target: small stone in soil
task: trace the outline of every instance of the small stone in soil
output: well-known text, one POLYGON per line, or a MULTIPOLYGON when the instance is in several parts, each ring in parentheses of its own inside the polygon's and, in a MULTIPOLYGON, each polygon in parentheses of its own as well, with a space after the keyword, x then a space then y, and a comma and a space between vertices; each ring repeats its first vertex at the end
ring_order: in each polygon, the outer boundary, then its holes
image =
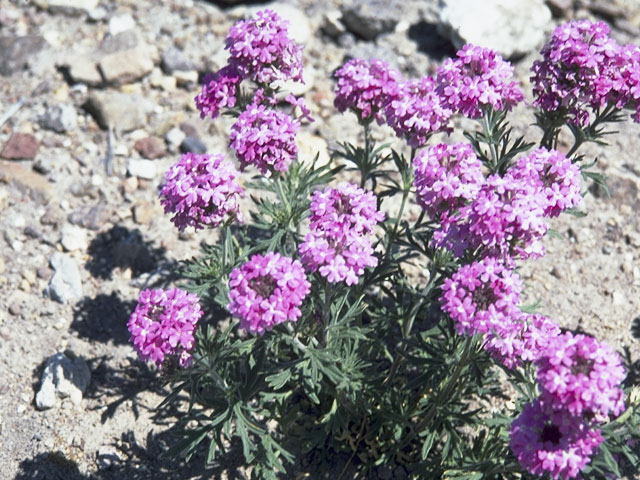
POLYGON ((181 153, 205 154, 207 150, 206 145, 199 139, 197 137, 187 136, 182 142, 180 146, 181 153))
POLYGON ((11 160, 33 159, 37 154, 39 147, 39 142, 33 135, 26 133, 13 133, 0 153, 0 157, 11 160))
POLYGON ((155 159, 160 158, 166 155, 166 150, 165 145, 163 140, 157 137, 147 137, 139 140, 135 142, 134 148, 139 152, 142 157, 149 159, 155 159))

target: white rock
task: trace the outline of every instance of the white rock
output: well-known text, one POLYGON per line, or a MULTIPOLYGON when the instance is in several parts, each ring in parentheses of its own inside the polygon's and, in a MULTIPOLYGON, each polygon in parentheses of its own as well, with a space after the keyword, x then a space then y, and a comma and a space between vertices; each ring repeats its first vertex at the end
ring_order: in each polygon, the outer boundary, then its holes
POLYGON ((111 36, 114 36, 125 31, 135 29, 136 25, 133 18, 130 14, 126 13, 124 14, 116 15, 110 18, 108 24, 108 31, 111 36))
POLYGON ((128 162, 128 166, 127 168, 129 175, 148 180, 152 180, 156 177, 157 171, 156 163, 154 161, 145 159, 137 159, 131 158, 128 162))
POLYGON ((170 150, 175 151, 186 137, 186 135, 182 130, 177 127, 172 127, 165 135, 165 139, 168 144, 170 150))
POLYGON ((299 96, 303 95, 311 90, 315 81, 316 72, 314 68, 310 66, 305 66, 303 73, 303 82, 297 82, 292 80, 288 80, 284 82, 280 81, 273 82, 273 86, 280 88, 282 92, 278 97, 283 100, 289 93, 293 93, 295 96, 299 96))
POLYGON ((273 10, 281 17, 289 22, 288 27, 289 36, 293 39, 295 43, 302 44, 306 44, 311 37, 312 32, 310 23, 305 13, 301 10, 292 5, 281 3, 269 3, 271 4, 252 7, 246 9, 245 17, 249 17, 254 16, 257 12, 266 8, 273 10))
POLYGON ((71 301, 80 299, 83 294, 80 272, 76 261, 69 256, 60 252, 55 252, 50 261, 52 267, 54 268, 55 272, 51 279, 49 286, 49 292, 52 299, 62 303, 66 303, 71 301))
POLYGON ((58 353, 49 358, 46 363, 42 376, 40 389, 36 395, 36 407, 41 410, 51 408, 55 406, 58 398, 62 399, 69 398, 74 405, 79 405, 90 381, 91 373, 85 361, 75 355, 68 350, 64 353, 58 353))
POLYGON ((62 228, 62 232, 61 243, 65 250, 70 252, 78 250, 85 251, 88 247, 87 232, 83 228, 70 224, 65 224, 62 228))
POLYGON ((507 58, 525 54, 535 49, 542 44, 546 35, 546 30, 550 28, 551 13, 543 0, 528 0, 524 2, 520 0, 440 0, 440 22, 438 26, 442 33, 450 38, 454 45, 459 48, 466 43, 477 45, 495 50, 507 58))
POLYGON ((312 164, 317 154, 318 158, 316 164, 316 168, 330 163, 330 156, 327 142, 322 137, 303 131, 296 136, 296 142, 299 148, 299 152, 298 157, 301 162, 308 166, 312 164))

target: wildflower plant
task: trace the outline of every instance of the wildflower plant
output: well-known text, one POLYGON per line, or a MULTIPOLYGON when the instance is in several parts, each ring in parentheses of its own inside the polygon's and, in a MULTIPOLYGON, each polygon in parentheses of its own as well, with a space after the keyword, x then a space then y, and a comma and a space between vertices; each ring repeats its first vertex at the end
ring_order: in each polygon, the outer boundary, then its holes
POLYGON ((352 60, 336 71, 336 108, 359 123, 363 131, 363 146, 344 142, 334 156, 337 166, 300 158, 294 140, 302 120, 292 117, 292 108, 310 116, 303 100, 280 91, 280 80, 302 78, 301 49, 289 39, 286 22, 268 9, 233 26, 227 40, 229 64, 205 81, 195 103, 203 116, 235 115, 229 145, 244 173, 237 173, 221 154, 183 157, 168 173, 160 197, 177 226, 212 229, 201 256, 183 263, 183 290, 144 291, 128 325, 139 356, 164 368, 165 357, 178 357, 180 367, 169 380, 171 391, 161 407, 189 399, 179 425, 184 436, 166 453, 211 462, 238 444, 254 478, 279 478, 288 471, 340 478, 407 478, 452 479, 613 478, 639 467, 640 391, 628 383, 620 354, 591 336, 565 331, 550 318, 521 305, 523 283, 516 271, 521 262, 543 256, 549 219, 579 207, 586 181, 604 181, 578 151, 583 142, 602 142, 606 123, 621 120, 624 108, 637 111, 639 65, 621 60, 639 58, 637 47, 616 45, 603 23, 574 22, 558 27, 533 68, 534 102, 541 137, 537 145, 515 137, 508 121, 509 110, 525 98, 509 64, 493 51, 467 44, 432 77, 405 80, 382 61, 352 60), (431 134, 451 131, 455 114, 477 121, 465 143, 430 143, 431 134), (407 142, 399 152, 375 145, 370 134, 374 121, 407 142), (566 154, 557 149, 558 133, 565 127, 575 135, 575 143, 566 154), (411 202, 422 208, 416 219, 405 214, 411 202), (248 91, 239 90, 244 79, 253 82, 248 91))

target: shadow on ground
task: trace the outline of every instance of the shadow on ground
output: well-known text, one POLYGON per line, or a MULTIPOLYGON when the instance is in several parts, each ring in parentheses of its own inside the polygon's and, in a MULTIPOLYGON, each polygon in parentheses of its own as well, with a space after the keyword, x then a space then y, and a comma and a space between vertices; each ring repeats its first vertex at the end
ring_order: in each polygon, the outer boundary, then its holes
POLYGON ((150 272, 162 264, 167 262, 165 248, 155 246, 149 241, 145 240, 139 229, 131 229, 121 226, 114 226, 109 230, 98 234, 91 242, 88 249, 90 257, 86 264, 86 268, 94 278, 105 279, 110 279, 115 268, 131 269, 133 279, 144 273, 150 272))
POLYGON ((175 441, 175 434, 170 430, 157 434, 149 433, 143 443, 139 442, 132 432, 124 433, 118 441, 114 441, 109 454, 96 459, 97 465, 102 465, 97 471, 86 474, 80 471, 77 463, 62 451, 42 453, 21 462, 15 480, 153 480, 157 479, 180 480, 201 480, 226 477, 230 480, 247 480, 247 476, 241 468, 244 462, 240 445, 232 445, 230 451, 216 463, 206 467, 204 465, 205 451, 198 452, 188 463, 178 459, 165 459, 159 456, 175 441))
POLYGON ((409 38, 417 43, 418 49, 432 58, 438 60, 442 60, 449 57, 455 57, 457 50, 450 41, 439 33, 437 29, 437 25, 423 21, 410 26, 408 33, 409 38))
MULTIPOLYGON (((134 417, 138 418, 140 409, 153 409, 157 405, 144 405, 139 402, 138 395, 143 392, 152 392, 162 396, 166 395, 161 377, 157 370, 151 368, 148 364, 136 360, 132 362, 125 360, 125 365, 121 367, 114 367, 109 364, 114 362, 111 358, 103 356, 89 362, 92 373, 91 382, 83 397, 88 400, 88 409, 103 409, 100 420, 105 423, 114 416, 119 407, 125 405, 133 411, 134 417)), ((173 410, 164 410, 163 416, 178 414, 173 410)))
POLYGON ((70 330, 76 332, 79 337, 106 343, 111 341, 115 344, 126 344, 130 336, 127 327, 127 321, 136 304, 136 301, 123 301, 115 291, 109 295, 100 294, 93 298, 86 297, 79 301, 74 308, 73 320, 70 326, 70 330))

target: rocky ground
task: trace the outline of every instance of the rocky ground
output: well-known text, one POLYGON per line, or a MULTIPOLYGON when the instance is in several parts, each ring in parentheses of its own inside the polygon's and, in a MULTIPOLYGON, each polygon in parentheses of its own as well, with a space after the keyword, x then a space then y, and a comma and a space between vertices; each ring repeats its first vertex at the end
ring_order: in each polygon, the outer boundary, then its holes
MULTIPOLYGON (((179 234, 163 213, 156 195, 165 169, 184 152, 226 152, 227 121, 200 121, 193 102, 202 75, 225 64, 224 37, 231 24, 260 7, 254 4, 177 0, 0 0, 0 261, 0 437, 0 478, 26 479, 244 478, 241 455, 232 454, 205 470, 198 458, 188 465, 158 458, 172 439, 173 412, 160 414, 154 410, 164 393, 158 374, 139 361, 129 344, 126 323, 141 288, 172 284, 176 263, 195 254, 210 232, 179 234)), ((519 79, 528 86, 528 67, 554 24, 571 17, 607 19, 619 41, 640 43, 640 1, 522 0, 512 12, 498 6, 506 1, 294 0, 268 4, 292 21, 294 38, 305 45, 306 85, 297 92, 304 95, 316 119, 299 137, 302 158, 310 158, 317 152, 326 157, 337 140, 354 140, 359 135, 353 117, 335 113, 330 75, 348 56, 385 59, 410 77, 429 73, 464 40, 484 44, 515 58, 519 79)), ((635 379, 640 367, 640 236, 638 219, 640 172, 640 125, 624 122, 606 150, 590 148, 584 151, 599 158, 599 167, 610 179, 611 198, 595 189, 585 199, 586 218, 563 216, 553 223, 561 238, 547 238, 548 256, 522 266, 529 303, 540 299, 541 309, 567 328, 584 331, 608 341, 624 354, 635 379)), ((514 123, 535 140, 532 110, 523 107, 513 113, 514 123)), ((393 136, 389 129, 375 131, 379 140, 393 136)))

